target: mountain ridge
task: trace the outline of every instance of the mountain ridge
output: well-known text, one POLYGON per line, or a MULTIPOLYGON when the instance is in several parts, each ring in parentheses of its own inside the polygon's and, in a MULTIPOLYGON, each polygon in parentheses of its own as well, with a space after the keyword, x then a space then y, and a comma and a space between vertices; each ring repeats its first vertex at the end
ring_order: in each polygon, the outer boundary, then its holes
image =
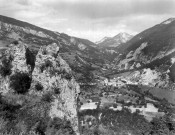
POLYGON ((112 47, 114 47, 112 48, 117 47, 122 44, 125 43, 133 37, 133 36, 125 32, 121 32, 116 35, 112 37, 105 37, 99 41, 97 42, 96 43, 98 47, 105 48, 112 47))
POLYGON ((1 46, 0 51, 4 51, 10 43, 16 40, 20 40, 25 43, 28 44, 30 49, 36 54, 39 49, 41 46, 53 43, 57 43, 60 48, 60 52, 62 56, 69 64, 74 71, 79 73, 81 74, 85 72, 87 67, 90 69, 99 68, 105 60, 101 59, 101 57, 105 57, 100 53, 100 49, 96 48, 94 43, 86 39, 82 39, 77 37, 70 36, 64 33, 61 33, 44 29, 34 25, 15 19, 3 16, 0 16, 0 44, 1 46))

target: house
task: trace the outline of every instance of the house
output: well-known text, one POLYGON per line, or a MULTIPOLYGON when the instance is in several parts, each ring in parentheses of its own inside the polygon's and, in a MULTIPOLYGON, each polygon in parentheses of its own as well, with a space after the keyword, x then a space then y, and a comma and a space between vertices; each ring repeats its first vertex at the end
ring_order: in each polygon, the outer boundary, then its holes
POLYGON ((97 109, 97 103, 99 102, 92 102, 90 103, 86 103, 82 105, 81 104, 80 111, 91 109, 89 110, 97 109))

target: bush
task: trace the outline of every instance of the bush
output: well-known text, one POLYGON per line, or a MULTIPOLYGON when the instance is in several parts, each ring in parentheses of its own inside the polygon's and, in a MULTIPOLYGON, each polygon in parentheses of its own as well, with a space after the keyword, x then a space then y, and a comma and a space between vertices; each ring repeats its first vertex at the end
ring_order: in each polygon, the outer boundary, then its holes
POLYGON ((48 127, 46 131, 46 134, 49 135, 75 135, 75 133, 72 128, 71 125, 70 121, 69 121, 65 119, 63 119, 63 120, 57 117, 54 118, 49 122, 48 127))
POLYGON ((52 62, 48 60, 46 61, 45 62, 45 66, 46 68, 51 67, 52 67, 52 62))
POLYGON ((45 102, 51 103, 53 100, 53 96, 51 92, 47 92, 49 93, 46 93, 43 95, 41 100, 45 102))
POLYGON ((53 66, 51 61, 47 60, 46 60, 44 64, 42 64, 40 68, 41 72, 43 72, 46 68, 51 67, 53 66))
POLYGON ((47 54, 47 51, 44 47, 42 54, 45 55, 47 54))
POLYGON ((37 133, 39 134, 37 135, 45 135, 44 133, 47 127, 48 123, 49 119, 50 121, 50 116, 49 118, 48 114, 50 106, 50 104, 40 101, 34 101, 34 99, 30 101, 29 102, 29 103, 24 104, 22 108, 20 109, 18 113, 18 117, 17 120, 19 121, 18 124, 20 121, 24 121, 24 125, 25 124, 27 128, 27 132, 31 131, 31 130, 36 132, 37 133))
POLYGON ((35 86, 35 89, 38 91, 42 91, 43 90, 43 86, 39 83, 38 82, 35 86))
POLYGON ((19 44, 20 43, 16 40, 11 43, 15 45, 19 44))
POLYGON ((62 72, 62 77, 68 80, 71 80, 72 78, 72 74, 68 73, 64 70, 62 72))
POLYGON ((29 74, 25 73, 18 72, 16 73, 10 77, 10 87, 15 90, 15 92, 19 94, 23 94, 27 93, 30 87, 31 83, 31 77, 30 79, 29 74))
POLYGON ((2 65, 0 65, 0 72, 1 76, 5 77, 11 74, 11 72, 12 64, 11 66, 12 57, 9 57, 7 60, 7 57, 3 57, 2 60, 2 65))
POLYGON ((18 96, 22 97, 20 98, 16 100, 10 96, 3 96, 0 100, 0 134, 5 135, 67 135, 74 134, 74 132, 71 126, 69 121, 65 119, 61 119, 57 118, 52 119, 49 115, 50 109, 50 103, 46 102, 44 102, 36 96, 30 95, 16 95, 16 93, 13 97, 18 96), (17 100, 23 100, 23 104, 19 106, 17 100), (15 102, 9 102, 8 100, 13 101, 15 102))
POLYGON ((42 73, 44 71, 45 67, 44 65, 41 65, 40 69, 42 73))
POLYGON ((35 59, 36 59, 34 54, 27 48, 26 51, 25 55, 26 59, 27 66, 28 65, 30 65, 32 70, 32 72, 35 66, 35 59))
POLYGON ((55 89, 54 87, 54 93, 56 94, 60 94, 60 88, 56 87, 55 89))

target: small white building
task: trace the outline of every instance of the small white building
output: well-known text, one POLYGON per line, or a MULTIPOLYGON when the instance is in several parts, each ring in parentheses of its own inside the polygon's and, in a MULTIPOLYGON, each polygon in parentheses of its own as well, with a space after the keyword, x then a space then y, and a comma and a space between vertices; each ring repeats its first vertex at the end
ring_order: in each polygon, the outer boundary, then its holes
POLYGON ((81 104, 80 111, 91 109, 91 110, 96 109, 97 109, 97 103, 99 102, 89 102, 91 103, 86 103, 82 105, 81 104))

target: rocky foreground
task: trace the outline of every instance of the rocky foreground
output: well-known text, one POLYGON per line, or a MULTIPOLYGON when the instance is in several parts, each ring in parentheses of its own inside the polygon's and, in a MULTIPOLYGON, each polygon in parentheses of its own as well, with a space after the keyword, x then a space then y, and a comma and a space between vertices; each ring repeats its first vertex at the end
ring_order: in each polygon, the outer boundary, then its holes
MULTIPOLYGON (((52 100, 49 104, 49 109, 46 115, 52 119, 59 118, 63 120, 65 119, 69 121, 72 128, 75 134, 79 134, 78 126, 77 109, 77 98, 80 91, 79 85, 76 82, 71 73, 71 70, 68 64, 60 57, 59 52, 59 47, 55 43, 47 46, 43 46, 39 49, 38 53, 35 58, 30 51, 27 45, 21 42, 17 43, 11 44, 2 56, 0 62, 1 73, 0 78, 0 83, 2 96, 5 97, 10 93, 13 97, 16 94, 20 95, 37 96, 37 98, 42 97, 46 95, 51 95, 52 100)), ((20 100, 17 104, 22 106, 26 102, 24 100, 20 100)))

